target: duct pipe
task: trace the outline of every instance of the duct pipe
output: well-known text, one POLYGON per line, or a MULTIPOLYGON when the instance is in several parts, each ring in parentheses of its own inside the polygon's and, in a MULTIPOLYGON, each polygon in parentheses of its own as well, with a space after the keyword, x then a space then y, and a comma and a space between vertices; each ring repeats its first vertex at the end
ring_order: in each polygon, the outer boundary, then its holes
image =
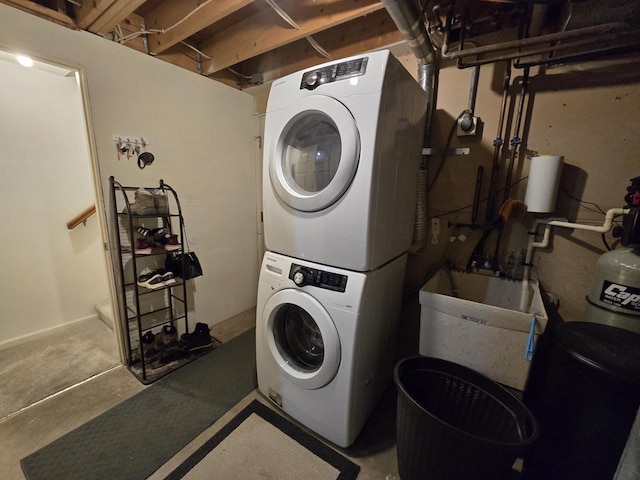
MULTIPOLYGON (((418 61, 418 79, 419 83, 428 96, 425 126, 425 144, 430 142, 432 119, 435 108, 437 93, 437 66, 435 52, 421 17, 416 10, 414 4, 406 0, 382 0, 383 5, 409 45, 418 61)), ((414 225, 413 244, 411 248, 411 252, 418 252, 424 245, 426 234, 425 214, 426 210, 426 170, 421 168, 419 172, 419 185, 416 214, 414 225)))

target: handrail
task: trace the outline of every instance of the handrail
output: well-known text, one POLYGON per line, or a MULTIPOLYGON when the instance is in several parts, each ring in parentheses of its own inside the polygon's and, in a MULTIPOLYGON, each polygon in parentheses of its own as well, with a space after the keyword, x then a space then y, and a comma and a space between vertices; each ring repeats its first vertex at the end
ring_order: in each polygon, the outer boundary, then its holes
POLYGON ((87 219, 96 212, 96 208, 95 204, 93 204, 67 222, 67 227, 69 230, 73 229, 82 223, 86 225, 87 219))

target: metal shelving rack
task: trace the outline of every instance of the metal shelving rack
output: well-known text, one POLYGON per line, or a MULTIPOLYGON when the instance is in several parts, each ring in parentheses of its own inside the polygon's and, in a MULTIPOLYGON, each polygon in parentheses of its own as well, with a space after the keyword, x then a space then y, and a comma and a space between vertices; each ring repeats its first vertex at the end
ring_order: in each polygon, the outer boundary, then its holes
MULTIPOLYGON (((150 215, 139 215, 132 212, 130 196, 141 187, 122 186, 112 175, 110 179, 111 189, 111 204, 113 209, 115 245, 118 258, 120 288, 118 299, 122 321, 127 364, 131 372, 144 384, 150 383, 200 356, 191 354, 155 369, 145 357, 142 338, 145 333, 168 324, 178 327, 177 323, 182 320, 184 332, 189 332, 187 284, 185 280, 177 278, 173 284, 150 289, 138 285, 137 280, 142 270, 141 265, 144 262, 156 263, 159 259, 164 265, 164 258, 167 253, 163 248, 155 247, 150 254, 135 254, 136 227, 143 225, 148 228, 152 224, 165 228, 168 232, 178 234, 181 244, 184 245, 184 222, 178 196, 174 189, 160 178, 158 187, 142 187, 146 190, 160 192, 166 196, 169 205, 174 204, 178 213, 158 213, 150 215), (178 222, 177 230, 172 229, 174 221, 178 222)), ((182 245, 177 252, 182 253, 182 245)))

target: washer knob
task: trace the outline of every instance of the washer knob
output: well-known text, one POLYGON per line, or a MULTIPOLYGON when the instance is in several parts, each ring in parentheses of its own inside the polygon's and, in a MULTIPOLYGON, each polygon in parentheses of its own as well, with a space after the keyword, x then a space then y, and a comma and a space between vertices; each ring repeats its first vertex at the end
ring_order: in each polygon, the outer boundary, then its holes
POLYGON ((311 72, 311 73, 307 75, 306 81, 307 85, 313 86, 314 85, 315 85, 318 80, 318 73, 316 72, 311 72))
POLYGON ((302 286, 305 282, 305 278, 306 280, 304 273, 298 270, 299 271, 294 272, 293 277, 293 279, 294 283, 298 286, 302 286))

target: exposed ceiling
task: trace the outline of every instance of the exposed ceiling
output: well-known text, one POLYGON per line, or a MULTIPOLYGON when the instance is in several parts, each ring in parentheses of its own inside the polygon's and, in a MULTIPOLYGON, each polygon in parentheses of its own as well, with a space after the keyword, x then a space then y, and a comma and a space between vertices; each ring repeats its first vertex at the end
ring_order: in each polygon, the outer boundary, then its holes
MULTIPOLYGON (((397 44, 405 40, 380 0, 37 0, 0 0, 4 3, 71 28, 85 30, 195 72, 241 88, 267 81, 322 62, 397 44)), ((612 45, 618 49, 638 49, 639 37, 636 26, 638 18, 638 0, 605 1, 523 0, 407 0, 423 17, 436 47, 459 41, 461 36, 471 38, 512 31, 512 39, 560 32, 574 29, 598 27, 589 40, 577 35, 578 43, 570 43, 567 38, 537 44, 531 51, 538 52, 564 43, 554 56, 584 48, 610 51, 612 45), (602 28, 603 24, 612 25, 617 22, 612 28, 602 28)), ((487 63, 522 50, 502 50, 472 56, 472 61, 487 63)), ((462 59, 450 54, 461 66, 465 66, 462 59)), ((463 49, 479 47, 475 42, 463 49)))

